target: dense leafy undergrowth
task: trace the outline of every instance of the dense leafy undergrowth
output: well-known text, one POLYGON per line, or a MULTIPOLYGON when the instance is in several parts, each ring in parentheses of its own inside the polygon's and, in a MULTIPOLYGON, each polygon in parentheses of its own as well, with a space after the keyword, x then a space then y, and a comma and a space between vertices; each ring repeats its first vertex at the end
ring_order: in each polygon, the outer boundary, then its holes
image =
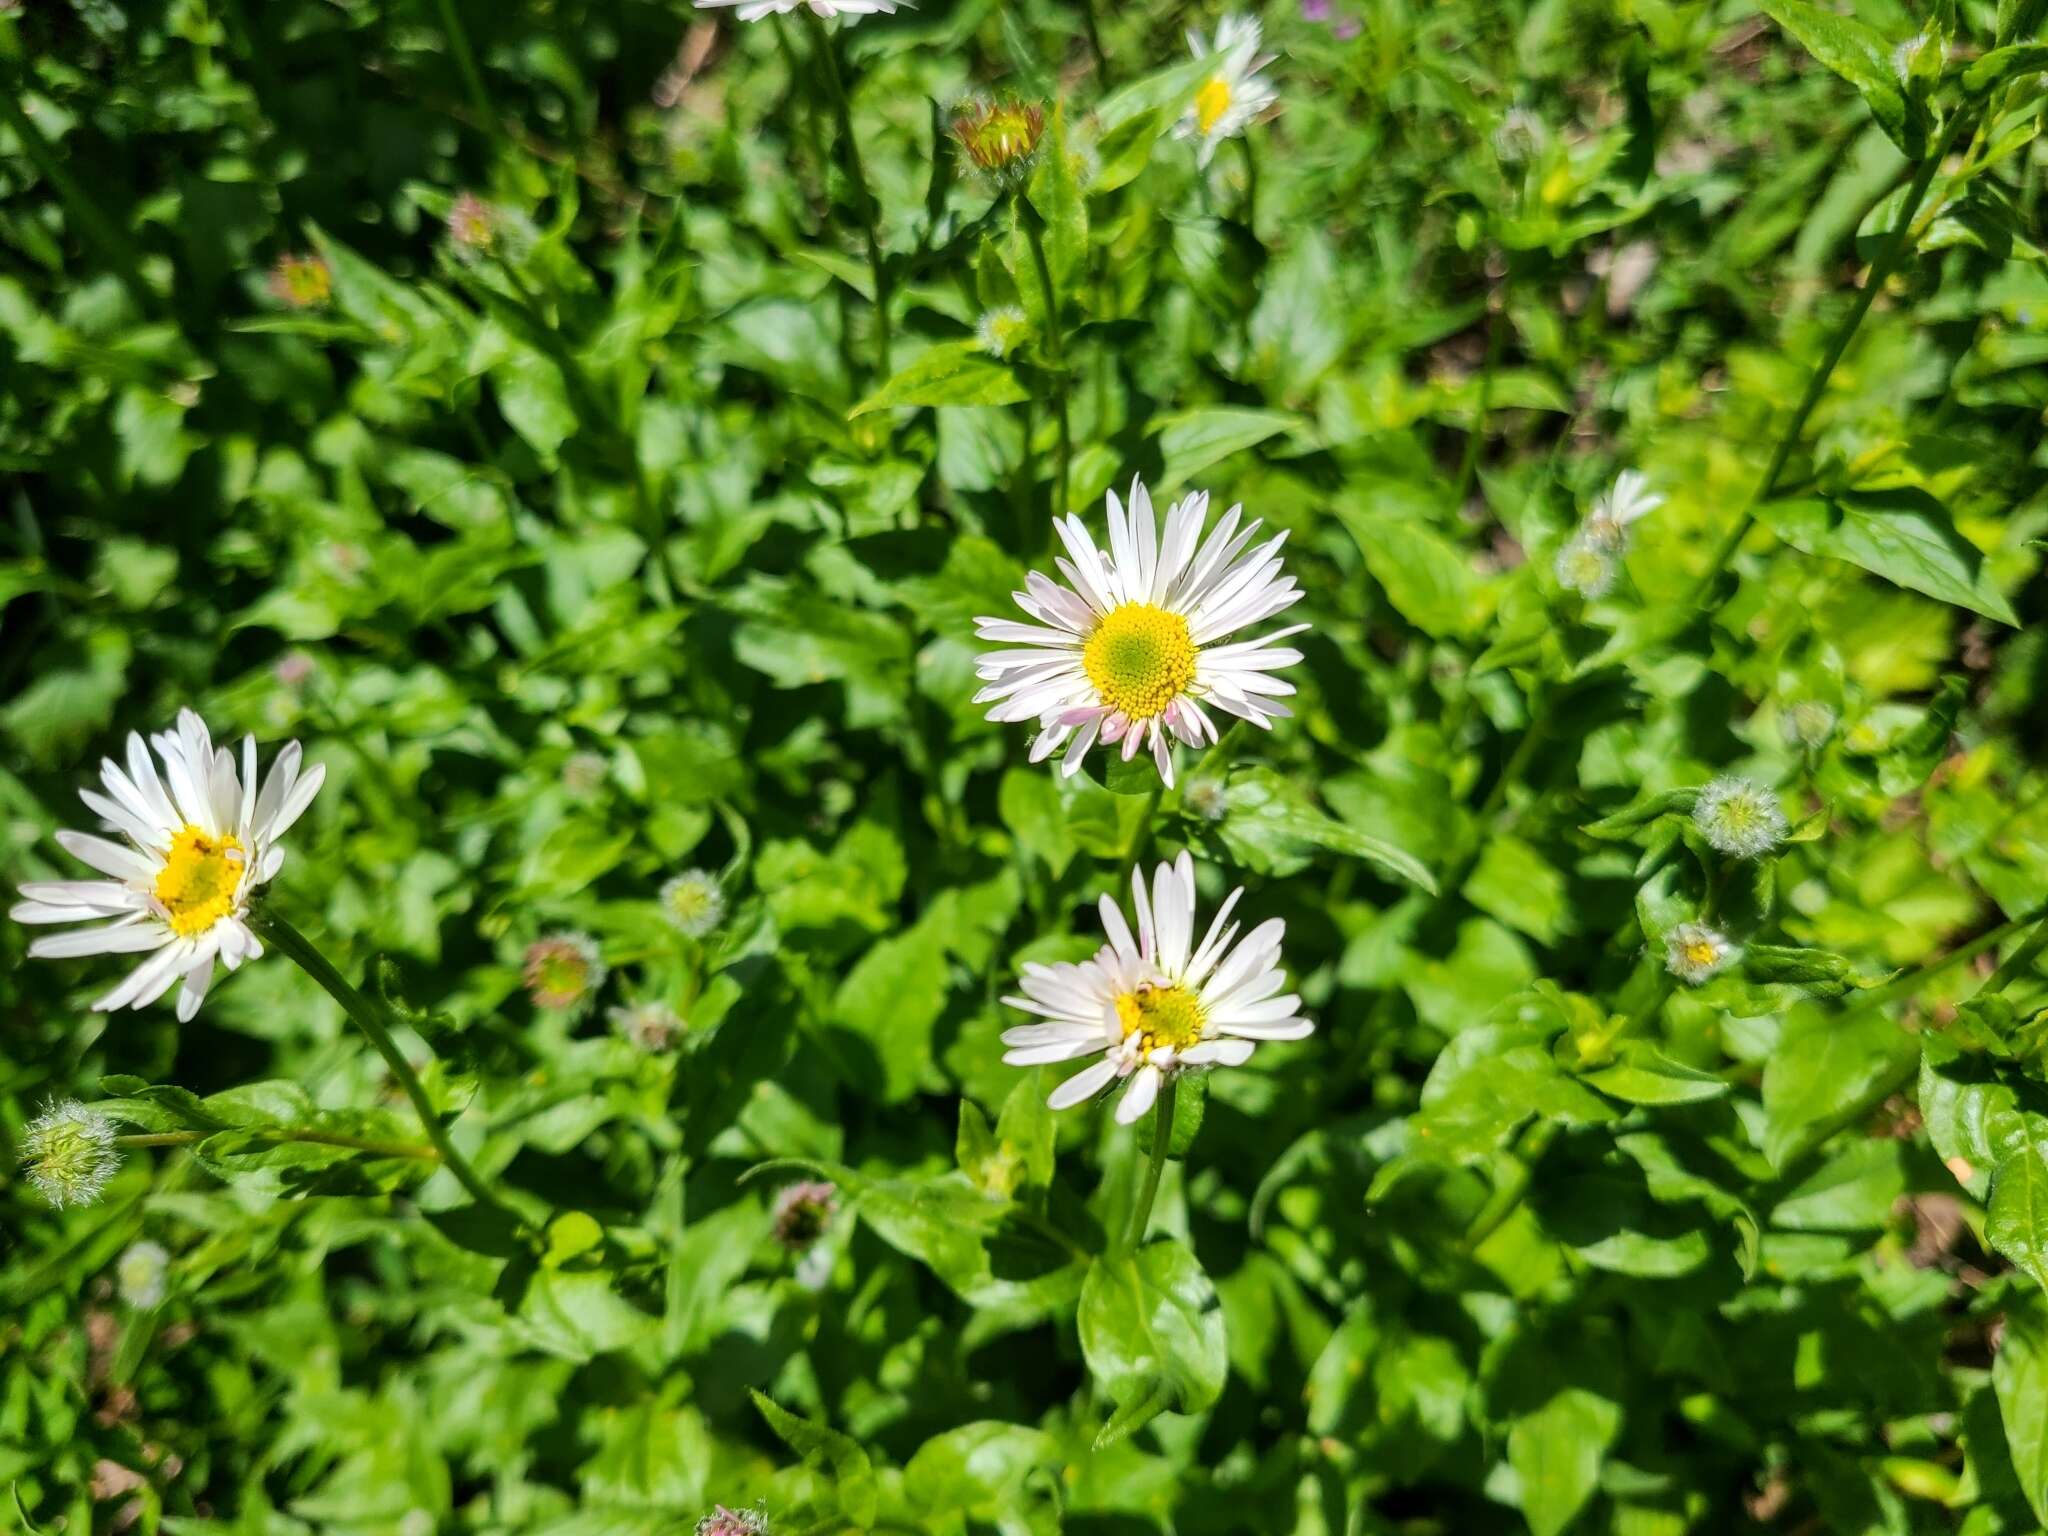
POLYGON ((987 0, 826 19, 640 0, 5 0, 0 15, 0 836, 23 903, 0 932, 0 1527, 50 1533, 806 1532, 2034 1532, 2048 1515, 2048 983, 2038 926, 2048 899, 2048 267, 2043 260, 2041 3, 1274 0, 1260 42, 1221 13, 987 0), (304 746, 299 793, 241 800, 240 739, 304 746), (1174 548, 1197 490, 1263 524, 1249 545, 1174 548), (91 957, 41 923, 98 912, 173 948, 91 957), (123 811, 130 732, 163 733, 171 800, 123 811), (1188 954, 1238 885, 1232 958, 1188 954), (1069 622, 1070 659, 983 658, 1069 622), (236 753, 216 772, 186 708, 236 753))

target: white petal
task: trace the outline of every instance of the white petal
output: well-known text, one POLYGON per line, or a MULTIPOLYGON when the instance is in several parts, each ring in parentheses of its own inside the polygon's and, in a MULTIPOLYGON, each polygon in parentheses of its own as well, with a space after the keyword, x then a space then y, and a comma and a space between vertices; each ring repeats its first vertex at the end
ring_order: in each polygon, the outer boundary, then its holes
POLYGON ((1091 1097, 1110 1081, 1115 1073, 1115 1063, 1106 1059, 1086 1068, 1061 1084, 1048 1096, 1047 1105, 1056 1110, 1073 1106, 1091 1097))
POLYGON ((1160 1087, 1161 1075, 1159 1068, 1148 1062, 1134 1074, 1115 1111, 1115 1118, 1119 1124, 1128 1125, 1140 1118, 1152 1107, 1160 1087))
POLYGON ((159 948, 173 941, 175 935, 164 925, 122 922, 114 924, 37 937, 29 946, 29 955, 35 958, 64 959, 104 953, 134 953, 159 948))

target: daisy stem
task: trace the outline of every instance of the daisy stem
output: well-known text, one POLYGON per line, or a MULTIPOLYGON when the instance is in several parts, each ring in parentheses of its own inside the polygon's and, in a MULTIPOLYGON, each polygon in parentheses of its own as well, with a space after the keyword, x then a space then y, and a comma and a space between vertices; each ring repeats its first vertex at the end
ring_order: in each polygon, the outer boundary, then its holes
POLYGON ((868 184, 853 125, 849 100, 831 36, 816 13, 806 7, 804 15, 811 34, 814 58, 819 61, 838 120, 841 152, 862 226, 872 279, 880 376, 886 378, 892 371, 890 359, 891 348, 889 279, 879 234, 878 207, 868 184))
POLYGON ((1135 865, 1149 847, 1154 823, 1164 795, 1165 785, 1163 780, 1155 780, 1147 793, 1143 814, 1133 833, 1122 860, 1125 865, 1135 865))
POLYGON ((1168 1075, 1156 1101, 1153 1144, 1143 1182, 1120 1250, 1126 1252, 1134 1251, 1142 1240, 1148 1225, 1171 1142, 1177 1092, 1177 1077, 1168 1075))
POLYGON ((1058 318, 1058 302, 1043 242, 1043 220, 1021 189, 1014 195, 1018 220, 1024 227, 1041 288, 1045 314, 1046 342, 1056 380, 1048 399, 1056 422, 1059 454, 1056 471, 1053 512, 1056 517, 1069 510, 1068 492, 1071 444, 1066 394, 1067 373, 1063 337, 1058 318))
POLYGON ((2031 968, 2035 960, 2048 945, 2048 916, 2044 916, 2032 932, 1997 968, 1981 989, 1984 995, 1995 995, 2031 968))
POLYGON ((497 121, 475 55, 455 4, 455 0, 438 0, 442 23, 474 110, 480 117, 485 131, 496 137, 497 121))
MULTIPOLYGON (((248 1133, 278 1143, 302 1143, 338 1147, 380 1156, 440 1162, 440 1154, 433 1146, 398 1142, 384 1142, 355 1136, 283 1126, 246 1127, 248 1133)), ((173 1147, 195 1144, 221 1133, 208 1130, 182 1131, 120 1135, 115 1138, 115 1145, 126 1148, 173 1147)))
POLYGON ((1913 234, 1915 217, 1949 148, 1972 115, 1966 110, 1955 113, 1945 133, 1918 164, 1890 236, 1873 263, 1854 304, 1836 330, 1791 419, 1779 439, 1765 473, 1737 519, 1710 557, 1708 566, 1677 613, 1686 617, 1702 606, 1756 520, 1756 509, 1774 494, 1780 478, 1832 374, 1875 299, 1904 254, 1913 234))
POLYGON ((504 1212, 525 1226, 525 1219, 491 1190, 454 1145, 416 1072, 396 1043, 382 1015, 382 1009, 348 981, 305 936, 275 911, 251 914, 250 923, 265 940, 283 952, 331 996, 371 1042, 403 1088, 440 1160, 478 1204, 504 1212))

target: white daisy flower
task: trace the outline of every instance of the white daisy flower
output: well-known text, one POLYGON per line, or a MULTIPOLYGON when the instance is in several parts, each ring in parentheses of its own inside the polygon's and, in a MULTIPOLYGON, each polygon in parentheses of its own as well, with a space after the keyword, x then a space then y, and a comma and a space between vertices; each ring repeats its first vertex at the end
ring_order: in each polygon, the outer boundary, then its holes
POLYGON ((1697 986, 1725 968, 1736 955, 1735 947, 1723 933, 1703 923, 1685 922, 1673 926, 1666 934, 1666 968, 1673 975, 1688 985, 1697 986))
POLYGON ((1186 35, 1193 58, 1213 60, 1213 70, 1197 89, 1191 103, 1173 130, 1175 138, 1198 138, 1198 160, 1207 167, 1220 140, 1239 135, 1250 122, 1277 100, 1277 90, 1257 73, 1277 56, 1259 53, 1262 27, 1256 18, 1232 14, 1219 23, 1213 49, 1198 30, 1190 29, 1186 35))
POLYGON ((1232 506, 1204 541, 1208 494, 1194 493, 1170 507, 1160 539, 1147 489, 1134 478, 1128 516, 1113 491, 1107 496, 1110 549, 1105 556, 1076 516, 1054 520, 1068 557, 1055 559, 1067 586, 1034 571, 1014 600, 1037 624, 978 617, 977 636, 1022 647, 983 653, 976 665, 984 685, 974 702, 993 704, 987 718, 1004 723, 1036 719, 1042 727, 1030 751, 1034 763, 1065 747, 1062 771, 1074 775, 1095 743, 1120 744, 1125 761, 1148 744, 1166 785, 1174 783, 1170 737, 1196 748, 1219 737, 1205 704, 1265 727, 1292 712, 1278 700, 1296 690, 1270 673, 1301 661, 1301 654, 1276 642, 1310 627, 1301 623, 1252 640, 1221 644, 1225 637, 1288 608, 1301 597, 1293 578, 1281 574, 1285 531, 1249 550, 1260 520, 1239 529, 1241 507, 1232 506))
POLYGON ((307 809, 324 781, 324 766, 301 774, 301 747, 289 741, 277 755, 259 790, 255 738, 243 738, 239 773, 230 750, 216 747, 199 715, 183 709, 174 731, 156 734, 149 743, 163 763, 160 776, 139 733, 128 737, 125 768, 103 758, 100 771, 107 795, 83 789, 80 799, 126 842, 77 831, 58 831, 56 841, 74 856, 111 879, 25 883, 10 916, 28 925, 112 921, 36 939, 28 952, 38 958, 68 958, 103 953, 149 953, 149 957, 91 1006, 98 1011, 147 1007, 182 979, 175 1011, 180 1022, 191 1020, 209 989, 216 958, 231 971, 264 951, 246 919, 251 898, 279 872, 284 856, 279 840, 307 809))
POLYGON ((1118 1123, 1129 1124, 1149 1111, 1166 1076, 1188 1068, 1244 1064, 1259 1041, 1304 1039, 1313 1030, 1278 963, 1285 922, 1271 918, 1236 943, 1238 925, 1227 921, 1242 893, 1241 886, 1225 899, 1198 947, 1193 945, 1196 896, 1193 861, 1185 851, 1174 864, 1157 866, 1149 896, 1142 869, 1132 870, 1136 936, 1117 903, 1105 894, 1098 909, 1110 941, 1092 959, 1078 964, 1025 964, 1019 977, 1023 996, 1005 997, 1006 1004, 1046 1020, 1005 1030, 1006 1064, 1028 1066, 1099 1054, 1103 1058, 1064 1082, 1047 1099, 1054 1110, 1079 1104, 1118 1078, 1130 1080, 1116 1111, 1118 1123))
POLYGON ((909 0, 695 0, 697 9, 735 8, 739 20, 750 23, 774 15, 788 15, 806 7, 820 19, 847 18, 850 22, 871 14, 892 14, 909 0))
POLYGON ((1663 505, 1666 498, 1650 490, 1647 478, 1636 470, 1625 470, 1618 475, 1612 487, 1595 501, 1584 522, 1582 534, 1603 547, 1617 550, 1626 543, 1630 526, 1663 505))

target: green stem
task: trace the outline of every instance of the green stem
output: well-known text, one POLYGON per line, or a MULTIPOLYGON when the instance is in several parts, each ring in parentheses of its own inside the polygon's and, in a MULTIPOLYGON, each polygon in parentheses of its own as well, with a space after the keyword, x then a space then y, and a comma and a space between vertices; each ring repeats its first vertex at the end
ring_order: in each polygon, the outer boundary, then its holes
POLYGON ((1475 418, 1466 442, 1457 483, 1454 505, 1462 508, 1475 482, 1479 457, 1484 441, 1491 408, 1495 373, 1503 347, 1505 328, 1505 287, 1498 293, 1499 307, 1490 307, 1487 341, 1475 418))
MULTIPOLYGON (((1092 52, 1105 77, 1107 59, 1100 39, 1096 0, 1083 0, 1082 7, 1085 31, 1092 52)), ((1102 83, 1098 79, 1098 89, 1102 83)))
POLYGON ((1560 1130, 1556 1121, 1538 1120, 1523 1133, 1514 1151, 1516 1165, 1512 1174, 1498 1185, 1465 1234, 1464 1245, 1467 1251, 1477 1249, 1506 1222, 1521 1205, 1532 1182, 1535 1167, 1560 1130))
POLYGON ((1996 969, 1980 990, 1982 995, 1995 995, 2031 969, 2035 960, 2048 946, 2048 917, 2043 917, 2034 930, 1996 969))
MULTIPOLYGON (((439 1162, 441 1157, 437 1149, 429 1145, 378 1141, 372 1139, 284 1126, 234 1127, 277 1143, 300 1143, 338 1147, 379 1156, 439 1162)), ((220 1133, 206 1130, 186 1130, 173 1132, 127 1134, 115 1137, 116 1145, 127 1148, 172 1147, 192 1145, 220 1133)))
POLYGON ((880 377, 886 378, 891 372, 891 337, 889 280, 879 232, 879 209, 868 183, 853 126, 850 103, 831 36, 816 13, 806 8, 804 14, 811 33, 814 56, 820 63, 838 119, 841 154, 861 220, 874 291, 880 377))
POLYGON ((1836 330, 1791 420, 1780 437, 1761 481, 1709 560, 1708 566, 1676 613, 1686 617, 1702 605, 1756 520, 1756 509, 1774 494, 1779 480, 1833 372, 1871 306, 1909 245, 1915 216, 1948 149, 1970 114, 1958 111, 1938 144, 1918 165, 1895 224, 1852 307, 1836 330))
POLYGON ((1141 1241, 1148 1225, 1170 1146, 1178 1083, 1177 1076, 1169 1075, 1162 1086, 1155 1106, 1154 1139, 1143 1183, 1121 1246, 1126 1253, 1135 1250, 1141 1241))
POLYGON ((474 110, 479 114, 485 130, 495 136, 497 119, 490 102, 476 58, 456 8, 455 0, 437 0, 442 23, 474 110))
POLYGON ((1069 478, 1071 455, 1070 427, 1066 395, 1067 374, 1063 335, 1058 318, 1058 301, 1043 242, 1043 220, 1020 190, 1016 195, 1016 213, 1025 230, 1041 288, 1044 307, 1047 349, 1056 378, 1049 400, 1055 419, 1058 437, 1058 456, 1052 512, 1057 517, 1069 511, 1069 478))
POLYGON ((524 1218, 491 1190, 453 1143, 416 1072, 394 1040, 378 1006, 342 976, 313 943, 273 910, 251 915, 250 922, 259 935, 290 958, 333 997, 374 1046, 404 1090, 442 1162, 475 1201, 504 1212, 523 1222, 524 1218))
POLYGON ((1154 782, 1146 797, 1144 815, 1133 833, 1122 861, 1128 868, 1134 866, 1149 847, 1154 823, 1163 798, 1165 786, 1163 779, 1154 782))
POLYGON ((1529 722, 1474 817, 1474 826, 1469 844, 1440 883, 1432 915, 1447 909, 1472 873, 1484 851, 1487 836, 1514 783, 1519 782, 1548 733, 1551 722, 1548 686, 1539 680, 1528 699, 1529 722))

